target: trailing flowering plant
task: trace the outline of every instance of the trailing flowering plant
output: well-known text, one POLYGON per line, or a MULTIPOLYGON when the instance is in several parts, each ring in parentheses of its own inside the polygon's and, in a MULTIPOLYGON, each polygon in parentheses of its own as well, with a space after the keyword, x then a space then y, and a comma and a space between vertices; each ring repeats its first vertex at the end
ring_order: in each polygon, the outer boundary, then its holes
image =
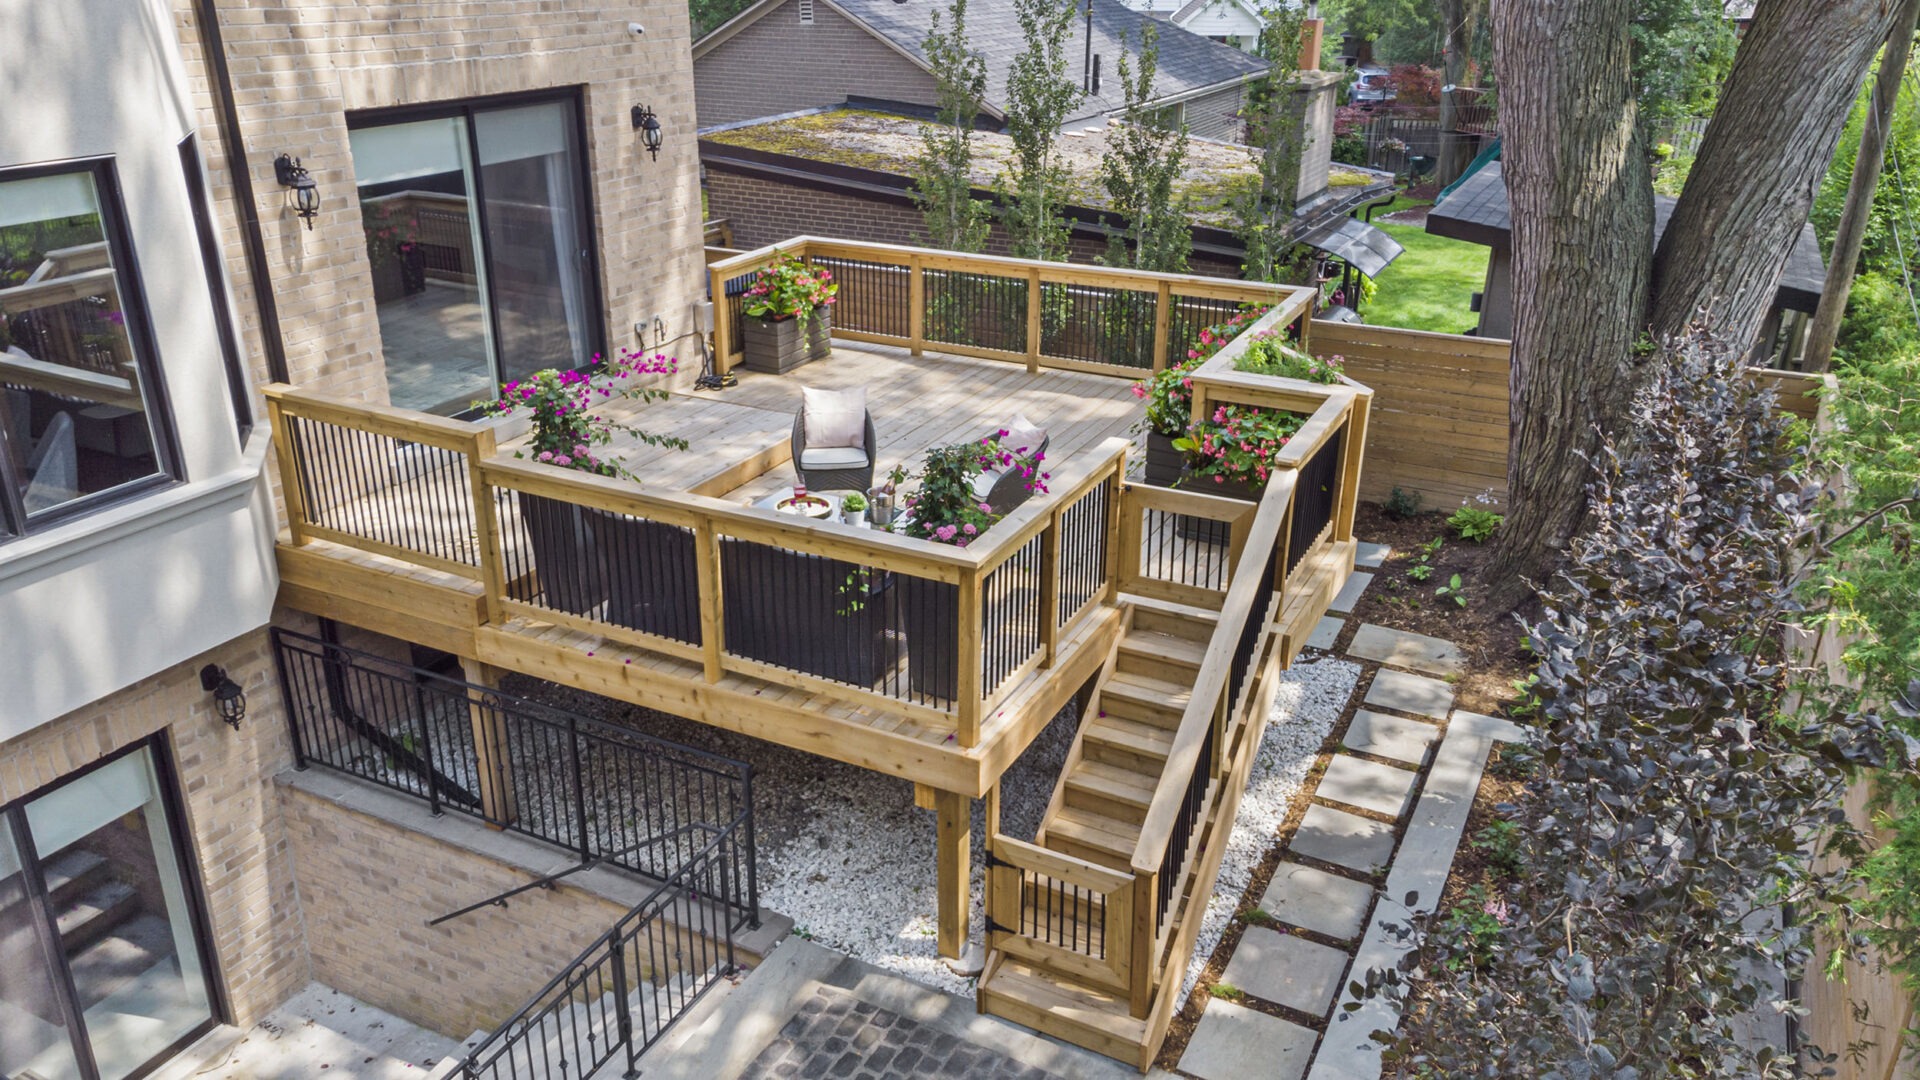
POLYGON ((1014 472, 1023 477, 1027 491, 1044 494, 1049 475, 1041 470, 1044 453, 1022 454, 1004 447, 1001 441, 1008 433, 1004 429, 975 442, 929 449, 920 475, 920 488, 905 501, 910 517, 905 532, 913 537, 966 547, 999 519, 990 506, 974 494, 973 481, 985 471, 1014 472))
POLYGON ((1191 372, 1222 349, 1248 325, 1266 313, 1269 307, 1248 305, 1228 320, 1202 329, 1194 346, 1188 350, 1187 359, 1134 384, 1132 393, 1145 402, 1146 426, 1151 431, 1174 439, 1186 433, 1191 411, 1191 372))
POLYGON ((1265 484, 1275 457, 1306 421, 1297 414, 1242 405, 1222 405, 1216 409, 1211 419, 1192 426, 1187 435, 1174 443, 1177 448, 1188 454, 1188 478, 1210 478, 1216 484, 1230 483, 1265 484))
POLYGON ((592 412, 593 403, 619 397, 646 402, 665 399, 667 391, 631 383, 641 376, 671 374, 677 371, 678 359, 659 353, 648 355, 623 348, 618 358, 593 366, 583 371, 542 370, 524 379, 505 384, 497 401, 477 403, 487 416, 508 416, 524 408, 533 419, 530 446, 516 451, 514 456, 599 475, 638 479, 616 460, 596 451, 610 443, 616 433, 631 436, 646 445, 681 450, 689 448, 686 439, 657 435, 592 412))
POLYGON ((744 297, 745 314, 774 321, 797 318, 803 331, 808 320, 816 310, 834 304, 838 288, 830 270, 812 267, 791 254, 778 253, 772 264, 760 270, 744 297))
POLYGON ((1268 332, 1253 339, 1235 365, 1237 370, 1258 374, 1302 380, 1323 384, 1335 384, 1340 380, 1345 358, 1338 355, 1323 359, 1312 355, 1287 342, 1278 333, 1268 332))

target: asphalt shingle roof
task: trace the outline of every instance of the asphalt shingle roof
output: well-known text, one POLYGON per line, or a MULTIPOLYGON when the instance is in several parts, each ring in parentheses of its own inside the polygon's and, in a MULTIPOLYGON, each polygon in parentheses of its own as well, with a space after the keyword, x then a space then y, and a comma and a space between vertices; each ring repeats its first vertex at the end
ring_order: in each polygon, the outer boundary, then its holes
MULTIPOLYGON (((1144 25, 1152 23, 1160 36, 1155 97, 1172 97, 1265 72, 1267 66, 1259 58, 1129 9, 1115 0, 1093 0, 1093 53, 1101 58, 1102 92, 1085 98, 1069 118, 1069 122, 1105 115, 1125 106, 1117 74, 1117 61, 1123 52, 1137 55, 1144 25)), ((1007 79, 1015 58, 1027 50, 1011 0, 968 0, 967 42, 984 59, 988 75, 988 105, 1004 112, 1007 79)), ((835 4, 924 63, 923 43, 930 28, 932 12, 946 10, 940 0, 834 0, 835 4)), ((1079 84, 1086 50, 1085 0, 1078 0, 1067 47, 1068 78, 1079 84)))

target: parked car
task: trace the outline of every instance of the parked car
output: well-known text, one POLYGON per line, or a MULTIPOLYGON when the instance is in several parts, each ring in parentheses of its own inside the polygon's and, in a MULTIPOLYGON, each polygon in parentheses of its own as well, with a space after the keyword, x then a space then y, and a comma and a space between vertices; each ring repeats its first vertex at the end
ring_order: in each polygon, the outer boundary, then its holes
POLYGON ((1362 67, 1357 70, 1357 77, 1348 89, 1348 100, 1350 104, 1371 105, 1392 101, 1397 97, 1397 91, 1392 85, 1389 71, 1383 67, 1362 67))

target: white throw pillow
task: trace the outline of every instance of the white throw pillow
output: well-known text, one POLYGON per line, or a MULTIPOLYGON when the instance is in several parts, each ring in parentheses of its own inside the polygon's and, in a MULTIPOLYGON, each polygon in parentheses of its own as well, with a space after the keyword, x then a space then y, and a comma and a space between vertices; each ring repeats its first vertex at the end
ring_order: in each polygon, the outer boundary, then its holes
POLYGON ((866 389, 862 388, 843 391, 803 388, 803 410, 806 444, 809 449, 838 447, 865 448, 866 389))
POLYGON ((1020 457, 1031 457, 1045 441, 1048 435, 1045 429, 1036 426, 1021 413, 1016 415, 1006 426, 1007 434, 1000 440, 1002 448, 1020 457))

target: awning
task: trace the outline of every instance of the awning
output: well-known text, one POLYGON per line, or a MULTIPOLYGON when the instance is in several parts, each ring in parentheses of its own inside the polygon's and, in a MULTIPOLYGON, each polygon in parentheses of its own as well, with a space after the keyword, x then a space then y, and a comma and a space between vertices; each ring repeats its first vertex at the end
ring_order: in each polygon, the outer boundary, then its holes
POLYGON ((1302 237, 1302 241, 1327 255, 1344 260, 1366 276, 1375 277, 1405 250, 1403 246, 1383 230, 1354 218, 1342 217, 1334 222, 1310 232, 1302 237))

